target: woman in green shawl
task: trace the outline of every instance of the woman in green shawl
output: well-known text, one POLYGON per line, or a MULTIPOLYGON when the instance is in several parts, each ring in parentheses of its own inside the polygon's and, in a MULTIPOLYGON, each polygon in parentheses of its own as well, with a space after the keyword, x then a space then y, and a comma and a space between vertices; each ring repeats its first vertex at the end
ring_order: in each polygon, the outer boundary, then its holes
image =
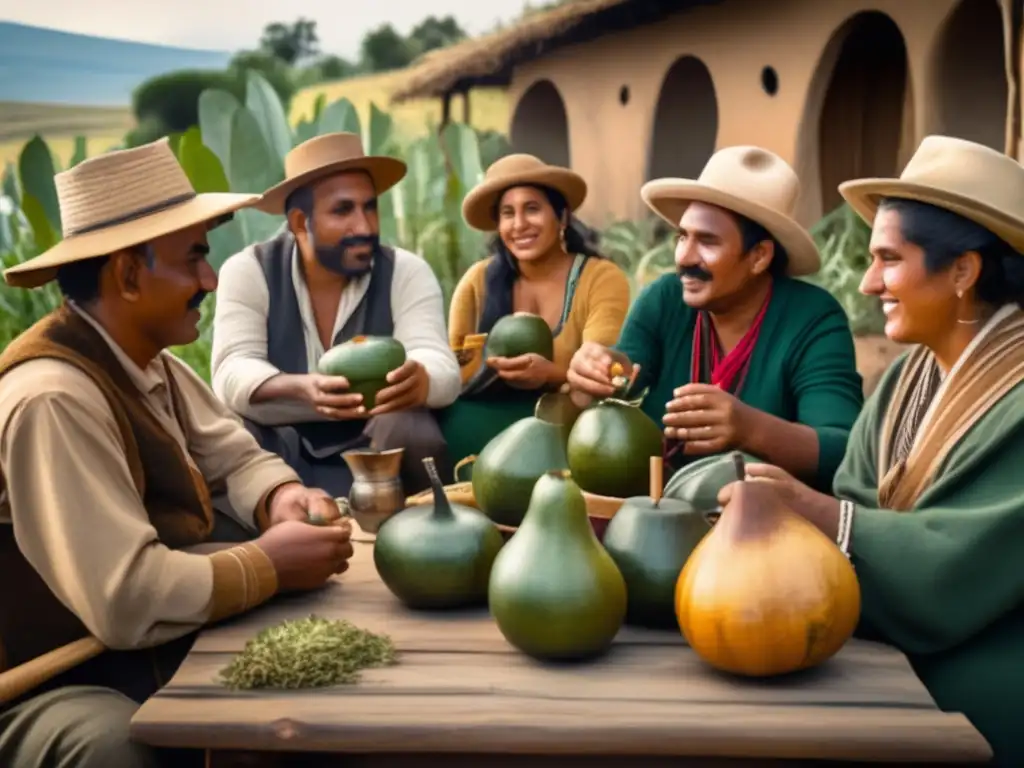
POLYGON ((963 713, 991 744, 997 765, 1024 767, 1024 386, 1024 168, 1008 156, 968 141, 934 136, 924 140, 899 179, 857 180, 839 186, 844 198, 872 225, 871 262, 860 290, 883 301, 887 337, 913 346, 888 369, 854 427, 830 496, 812 490, 773 465, 751 464, 747 479, 773 483, 789 505, 834 539, 852 560, 862 589, 861 636, 889 643, 903 651, 941 709, 963 713))

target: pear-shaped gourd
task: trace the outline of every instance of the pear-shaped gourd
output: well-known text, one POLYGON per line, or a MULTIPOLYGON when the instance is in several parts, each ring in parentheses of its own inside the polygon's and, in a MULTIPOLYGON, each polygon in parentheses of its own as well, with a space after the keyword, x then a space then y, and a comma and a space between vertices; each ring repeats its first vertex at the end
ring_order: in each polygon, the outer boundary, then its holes
POLYGON ((585 658, 599 654, 609 647, 622 624, 626 607, 626 586, 618 567, 598 541, 588 521, 586 505, 582 493, 566 469, 545 473, 536 483, 526 515, 517 531, 501 550, 492 569, 489 588, 490 610, 500 630, 509 643, 527 655, 542 659, 562 659, 585 658))
POLYGON ((539 399, 533 416, 515 422, 490 440, 474 462, 472 476, 472 486, 477 505, 493 522, 514 527, 521 523, 529 505, 534 486, 538 479, 548 471, 569 468, 564 445, 565 439, 564 426, 541 416, 543 404, 547 402, 546 396, 539 399))
POLYGON ((662 497, 663 462, 660 455, 650 459, 650 496, 628 498, 608 524, 602 540, 604 546, 619 567, 627 586, 627 623, 642 626, 664 628, 677 626, 674 597, 678 578, 689 556, 712 527, 705 517, 687 502, 662 497))
POLYGON ((428 458, 423 461, 429 474, 434 495, 434 505, 408 508, 388 519, 378 531, 373 550, 376 569, 387 588, 409 607, 430 609, 451 608, 482 604, 486 601, 491 566, 504 541, 497 527, 478 510, 452 503, 448 500, 432 459, 428 458))
POLYGON ((787 508, 774 488, 762 482, 737 482, 717 523, 698 545, 681 572, 676 591, 676 612, 682 633, 698 656, 717 669, 741 675, 763 677, 788 673, 818 665, 839 651, 855 630, 860 614, 860 589, 853 567, 837 545, 801 516, 787 508))
POLYGON ((649 485, 649 456, 661 454, 663 442, 662 429, 639 408, 642 399, 629 402, 615 398, 608 398, 594 404, 582 412, 575 421, 567 443, 567 456, 572 476, 583 490, 598 495, 623 498, 645 494, 649 485))

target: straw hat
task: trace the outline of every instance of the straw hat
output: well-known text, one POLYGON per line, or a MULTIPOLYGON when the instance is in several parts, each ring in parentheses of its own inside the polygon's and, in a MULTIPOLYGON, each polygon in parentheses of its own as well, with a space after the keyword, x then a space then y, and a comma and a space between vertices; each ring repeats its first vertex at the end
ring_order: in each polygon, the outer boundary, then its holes
POLYGON ((788 274, 795 276, 814 274, 820 267, 820 258, 817 247, 809 231, 794 220, 793 215, 801 189, 798 177, 790 165, 770 151, 754 146, 735 146, 722 149, 711 156, 697 180, 666 178, 649 181, 641 189, 641 197, 654 212, 676 228, 688 204, 695 201, 711 204, 733 211, 760 224, 786 249, 789 259, 788 274))
POLYGON ((537 157, 527 154, 511 154, 497 160, 486 171, 484 180, 465 196, 462 207, 464 219, 473 228, 484 231, 493 231, 497 229, 497 223, 492 212, 497 201, 504 191, 513 186, 531 184, 547 186, 560 192, 566 199, 570 212, 574 212, 586 198, 587 186, 582 177, 568 169, 546 164, 537 157))
POLYGON ((4 277, 10 286, 29 288, 40 286, 55 278, 59 266, 101 256, 229 214, 256 201, 257 195, 220 193, 197 194, 171 149, 167 137, 132 149, 113 151, 86 160, 54 177, 62 221, 63 240, 41 255, 5 270, 4 277))
POLYGON ((293 191, 309 183, 333 174, 347 171, 360 170, 367 172, 372 178, 376 193, 380 195, 398 183, 406 175, 407 167, 405 163, 395 158, 384 156, 367 156, 364 152, 360 135, 348 132, 337 132, 314 137, 293 148, 285 157, 285 180, 267 190, 255 207, 262 211, 273 214, 285 214, 285 201, 293 191))
POLYGON ((983 145, 957 138, 933 135, 924 138, 898 179, 884 178, 870 178, 847 181, 839 185, 839 191, 852 208, 871 225, 883 197, 897 197, 932 204, 958 214, 986 228, 1004 240, 1019 252, 1024 253, 1024 168, 1013 158, 983 145))

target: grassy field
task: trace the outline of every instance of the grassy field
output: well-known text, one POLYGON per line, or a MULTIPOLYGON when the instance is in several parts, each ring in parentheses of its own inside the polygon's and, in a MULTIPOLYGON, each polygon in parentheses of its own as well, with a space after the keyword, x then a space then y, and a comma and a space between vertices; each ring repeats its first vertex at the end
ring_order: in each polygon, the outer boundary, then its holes
MULTIPOLYGON (((132 127, 133 119, 129 109, 0 102, 0 168, 9 161, 15 161, 24 143, 37 133, 43 136, 64 166, 73 153, 75 135, 87 136, 88 153, 91 157, 119 144, 124 134, 132 127)), ((403 75, 400 71, 321 84, 301 90, 293 99, 290 117, 294 123, 311 114, 319 93, 325 93, 328 103, 344 96, 353 102, 365 124, 372 103, 391 114, 400 135, 405 139, 421 135, 440 121, 441 103, 439 99, 417 100, 393 106, 388 101, 403 75)), ((504 131, 508 130, 509 110, 506 95, 502 89, 485 88, 473 91, 470 97, 470 122, 479 129, 504 131)), ((462 120, 465 113, 461 96, 453 100, 452 115, 455 120, 462 120)))
MULTIPOLYGON (((389 104, 391 95, 400 83, 403 73, 398 71, 355 78, 312 86, 297 93, 293 98, 290 117, 294 123, 311 114, 318 95, 324 92, 328 103, 342 97, 348 98, 356 108, 365 124, 368 118, 371 101, 381 109, 390 113, 400 134, 406 138, 424 134, 431 124, 439 124, 441 115, 441 99, 420 99, 396 105, 389 104)), ((482 130, 507 131, 510 117, 506 91, 496 88, 480 88, 470 94, 470 122, 475 127, 482 130)), ((460 122, 464 116, 464 105, 461 97, 455 97, 452 106, 452 117, 460 122)))

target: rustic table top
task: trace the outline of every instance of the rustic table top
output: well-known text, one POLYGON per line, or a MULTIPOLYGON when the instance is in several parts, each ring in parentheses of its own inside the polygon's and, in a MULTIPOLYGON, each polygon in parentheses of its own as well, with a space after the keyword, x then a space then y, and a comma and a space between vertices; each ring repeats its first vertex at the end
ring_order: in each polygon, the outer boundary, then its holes
POLYGON ((547 665, 524 656, 507 643, 485 609, 452 613, 417 613, 404 608, 379 580, 372 561, 372 543, 359 541, 349 571, 316 593, 281 597, 247 615, 201 632, 190 654, 168 685, 143 705, 133 720, 133 737, 156 746, 232 750, 370 753, 530 753, 540 755, 624 755, 982 763, 992 755, 986 742, 962 715, 940 712, 901 653, 879 644, 853 640, 821 667, 783 679, 749 681, 720 674, 698 659, 678 632, 622 628, 610 652, 599 660, 565 666, 547 665), (391 635, 400 654, 397 666, 363 671, 359 684, 315 690, 232 692, 217 681, 217 674, 263 626, 312 614, 349 620, 362 628, 391 635))

